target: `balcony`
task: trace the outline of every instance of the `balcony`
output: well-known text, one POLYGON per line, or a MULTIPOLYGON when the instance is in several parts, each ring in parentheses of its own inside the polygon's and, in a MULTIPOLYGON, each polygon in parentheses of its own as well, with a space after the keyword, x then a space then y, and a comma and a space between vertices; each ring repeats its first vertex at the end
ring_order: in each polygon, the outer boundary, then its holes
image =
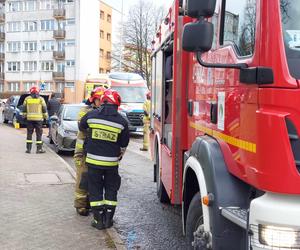
POLYGON ((52 72, 53 80, 58 80, 63 81, 65 77, 65 73, 63 72, 52 72))
POLYGON ((5 40, 5 32, 0 32, 0 42, 4 42, 5 40))
POLYGON ((5 13, 0 13, 0 23, 4 23, 5 21, 5 13))
POLYGON ((53 51, 53 58, 57 60, 64 60, 65 58, 65 52, 63 51, 53 51))
POLYGON ((3 62, 5 59, 5 53, 0 53, 0 62, 3 62))
POLYGON ((59 9, 54 9, 53 12, 53 17, 56 19, 65 19, 66 13, 65 9, 63 8, 57 8, 59 9))
POLYGON ((64 39, 66 34, 65 30, 54 30, 53 33, 53 38, 56 39, 64 39))

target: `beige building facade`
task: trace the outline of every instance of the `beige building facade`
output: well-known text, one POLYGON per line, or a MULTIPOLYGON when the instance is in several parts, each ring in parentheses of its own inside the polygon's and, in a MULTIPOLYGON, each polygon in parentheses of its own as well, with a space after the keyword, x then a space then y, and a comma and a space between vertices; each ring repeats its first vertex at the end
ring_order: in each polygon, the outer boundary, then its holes
POLYGON ((112 38, 112 7, 108 5, 101 1, 100 4, 100 49, 99 54, 100 52, 99 63, 99 73, 106 73, 110 72, 111 68, 112 38))

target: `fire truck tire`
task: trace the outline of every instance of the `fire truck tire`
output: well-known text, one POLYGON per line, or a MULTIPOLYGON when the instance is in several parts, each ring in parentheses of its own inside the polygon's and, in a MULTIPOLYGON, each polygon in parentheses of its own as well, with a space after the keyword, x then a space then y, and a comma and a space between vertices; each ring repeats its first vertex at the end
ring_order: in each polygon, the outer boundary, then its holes
POLYGON ((161 179, 160 165, 159 162, 159 155, 157 151, 156 156, 156 180, 157 194, 158 198, 161 203, 169 203, 170 201, 168 195, 164 186, 161 179))
POLYGON ((210 249, 206 246, 211 243, 209 241, 210 237, 205 237, 205 232, 201 233, 200 230, 203 224, 203 216, 201 204, 201 199, 200 194, 199 192, 194 195, 194 196, 190 204, 187 215, 186 226, 186 234, 189 246, 189 249, 205 250, 210 249), (197 230, 200 233, 196 233, 197 230))

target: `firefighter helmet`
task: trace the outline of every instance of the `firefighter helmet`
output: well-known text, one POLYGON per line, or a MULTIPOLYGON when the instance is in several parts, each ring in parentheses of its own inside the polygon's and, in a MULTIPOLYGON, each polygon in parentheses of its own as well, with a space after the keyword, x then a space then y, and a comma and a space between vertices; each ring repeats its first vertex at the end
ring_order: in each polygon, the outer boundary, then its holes
POLYGON ((114 90, 110 89, 106 89, 101 99, 101 103, 108 103, 113 104, 119 106, 120 106, 121 102, 121 98, 118 92, 114 90))
POLYGON ((91 93, 91 95, 89 99, 87 100, 91 103, 93 103, 95 99, 97 99, 101 100, 101 97, 104 93, 106 89, 107 88, 101 87, 96 87, 91 93))
POLYGON ((39 94, 40 91, 38 87, 34 86, 32 87, 31 87, 29 91, 31 95, 32 94, 39 94))

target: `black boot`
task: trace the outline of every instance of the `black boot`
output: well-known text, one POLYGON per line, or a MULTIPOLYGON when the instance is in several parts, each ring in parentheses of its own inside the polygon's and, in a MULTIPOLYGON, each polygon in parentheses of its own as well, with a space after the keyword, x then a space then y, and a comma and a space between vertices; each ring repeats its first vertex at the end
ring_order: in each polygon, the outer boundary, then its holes
POLYGON ((106 207, 105 216, 105 228, 109 228, 113 226, 113 218, 115 211, 116 207, 114 206, 108 206, 106 207))
POLYGON ((36 153, 39 154, 47 152, 43 149, 42 144, 37 144, 37 148, 36 153))
POLYGON ((32 143, 27 143, 26 146, 26 151, 25 152, 29 154, 31 153, 32 145, 32 143))
POLYGON ((94 218, 91 224, 94 227, 99 230, 105 229, 104 221, 105 215, 105 211, 104 209, 100 209, 94 210, 93 208, 93 212, 94 218))

